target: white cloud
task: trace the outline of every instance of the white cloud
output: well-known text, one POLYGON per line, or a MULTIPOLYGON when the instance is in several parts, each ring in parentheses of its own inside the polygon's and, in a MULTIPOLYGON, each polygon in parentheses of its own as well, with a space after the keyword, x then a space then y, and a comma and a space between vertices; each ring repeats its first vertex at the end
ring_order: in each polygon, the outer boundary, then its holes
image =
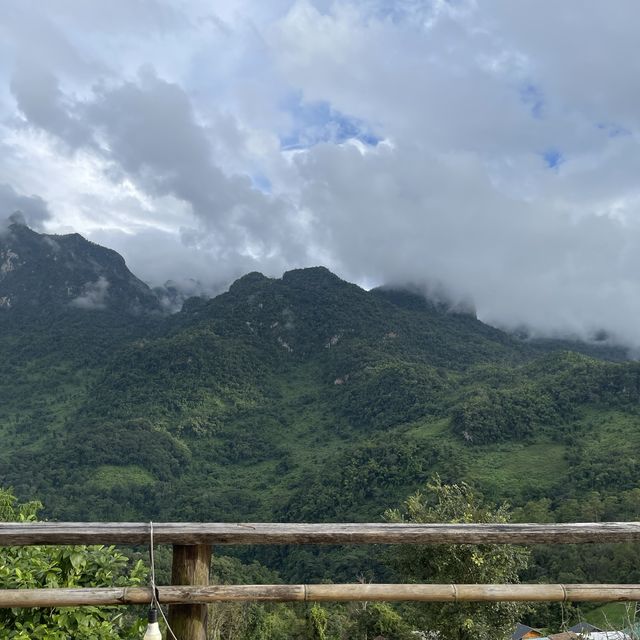
POLYGON ((346 277, 363 282, 441 282, 462 297, 472 296, 483 319, 512 326, 526 322, 545 332, 606 330, 640 346, 637 327, 640 205, 638 134, 636 33, 640 7, 631 0, 609 5, 570 0, 564 3, 458 0, 269 1, 237 0, 214 8, 203 0, 114 2, 98 16, 78 0, 54 0, 48 4, 10 0, 0 39, 0 131, 3 139, 0 160, 7 203, 34 193, 42 200, 28 200, 51 231, 71 227, 123 252, 133 270, 151 283, 193 278, 212 290, 247 270, 260 269, 274 276, 286 268, 323 262, 346 277), (375 147, 347 139, 357 130, 384 141, 375 147), (295 139, 296 152, 283 150, 280 140, 295 139))
POLYGON ((97 310, 107 308, 109 283, 105 276, 101 276, 94 282, 89 282, 84 285, 82 293, 70 301, 70 305, 87 310, 97 310))

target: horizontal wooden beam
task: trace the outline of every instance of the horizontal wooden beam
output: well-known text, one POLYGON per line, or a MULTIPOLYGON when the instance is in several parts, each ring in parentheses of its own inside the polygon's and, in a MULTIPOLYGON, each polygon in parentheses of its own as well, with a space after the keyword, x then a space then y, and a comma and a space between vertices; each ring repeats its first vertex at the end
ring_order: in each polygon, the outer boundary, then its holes
MULTIPOLYGON (((598 543, 640 541, 640 522, 610 522, 606 523, 532 524, 394 524, 340 523, 318 524, 282 523, 154 523, 154 541, 159 544, 177 544, 181 545, 204 544, 429 544, 451 543, 480 544, 598 543)), ((149 523, 107 523, 29 522, 25 523, 0 523, 0 546, 48 544, 144 544, 149 542, 149 523)))
MULTIPOLYGON (((229 601, 332 601, 337 602, 360 601, 483 602, 512 601, 587 602, 640 601, 640 584, 566 584, 460 584, 357 584, 269 585, 164 586, 158 588, 160 602, 164 604, 201 604, 229 601)), ((130 587, 124 588, 44 589, 30 590, 24 589, 0 590, 0 608, 15 608, 126 605, 142 605, 151 602, 151 590, 147 588, 130 587)))

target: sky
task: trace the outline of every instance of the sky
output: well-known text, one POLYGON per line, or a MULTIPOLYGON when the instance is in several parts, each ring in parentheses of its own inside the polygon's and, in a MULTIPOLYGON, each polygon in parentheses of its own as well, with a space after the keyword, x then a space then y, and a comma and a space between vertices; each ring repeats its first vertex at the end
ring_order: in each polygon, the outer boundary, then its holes
POLYGON ((426 291, 446 289, 453 300, 473 300, 480 319, 499 327, 528 329, 533 335, 573 335, 588 339, 605 330, 612 340, 640 348, 640 47, 637 36, 640 8, 636 0, 518 0, 224 0, 0 0, 0 218, 19 209, 33 228, 50 233, 76 232, 122 253, 133 272, 153 286, 171 280, 212 294, 253 269, 274 277, 291 268, 325 265, 344 278, 366 286, 410 284, 426 291))

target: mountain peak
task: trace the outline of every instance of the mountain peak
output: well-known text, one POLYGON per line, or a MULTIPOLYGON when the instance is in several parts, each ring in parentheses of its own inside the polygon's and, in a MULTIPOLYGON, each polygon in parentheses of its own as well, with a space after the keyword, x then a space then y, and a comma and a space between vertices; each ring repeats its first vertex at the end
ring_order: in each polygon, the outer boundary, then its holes
POLYGON ((332 272, 327 268, 323 266, 315 266, 313 267, 301 268, 290 270, 284 273, 282 277, 282 282, 293 287, 304 286, 309 286, 318 287, 334 285, 343 285, 347 283, 332 272))
POLYGON ((250 292, 268 282, 270 279, 260 272, 255 271, 246 274, 233 282, 229 288, 229 292, 235 293, 246 292, 250 292))
POLYGON ((90 310, 110 309, 114 311, 136 313, 159 310, 158 300, 148 286, 134 276, 127 267, 123 258, 116 252, 91 242, 78 234, 58 235, 41 234, 29 228, 15 213, 9 220, 9 224, 0 236, 0 311, 9 309, 38 310, 42 307, 69 307, 90 310))

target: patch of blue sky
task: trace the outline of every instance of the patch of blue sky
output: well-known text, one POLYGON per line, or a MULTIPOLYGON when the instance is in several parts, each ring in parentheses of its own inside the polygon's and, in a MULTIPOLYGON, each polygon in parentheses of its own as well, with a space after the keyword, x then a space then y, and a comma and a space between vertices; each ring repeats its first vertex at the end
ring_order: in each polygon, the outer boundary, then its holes
POLYGON ((287 133, 280 136, 281 147, 286 150, 309 148, 317 144, 325 142, 338 144, 346 141, 355 139, 368 146, 376 146, 381 140, 363 120, 346 115, 335 109, 327 101, 304 102, 299 95, 286 100, 282 107, 291 115, 292 127, 287 133))
POLYGON ((565 161, 565 157, 563 155, 558 149, 554 148, 549 148, 541 154, 546 165, 550 169, 555 169, 561 165, 565 161))
POLYGON ((614 138, 627 136, 631 135, 631 130, 617 124, 609 122, 601 122, 596 124, 597 128, 605 132, 609 138, 614 138))
POLYGON ((534 118, 539 119, 543 117, 544 104, 544 97, 539 87, 531 83, 527 83, 519 87, 519 92, 520 98, 524 104, 528 107, 531 114, 534 118))
POLYGON ((258 190, 264 193, 268 194, 272 193, 272 183, 264 174, 257 172, 249 176, 253 187, 258 190))

